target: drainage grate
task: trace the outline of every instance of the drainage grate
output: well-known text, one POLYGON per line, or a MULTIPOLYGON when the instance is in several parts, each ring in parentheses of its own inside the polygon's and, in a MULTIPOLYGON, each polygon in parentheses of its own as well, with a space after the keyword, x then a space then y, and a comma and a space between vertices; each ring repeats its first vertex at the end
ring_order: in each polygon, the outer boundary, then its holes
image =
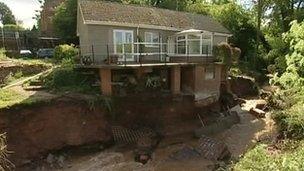
POLYGON ((132 144, 137 142, 140 138, 145 137, 151 137, 151 138, 156 136, 156 134, 152 129, 148 128, 143 128, 136 130, 129 129, 121 126, 112 126, 112 132, 114 137, 114 141, 117 143, 123 143, 132 144))

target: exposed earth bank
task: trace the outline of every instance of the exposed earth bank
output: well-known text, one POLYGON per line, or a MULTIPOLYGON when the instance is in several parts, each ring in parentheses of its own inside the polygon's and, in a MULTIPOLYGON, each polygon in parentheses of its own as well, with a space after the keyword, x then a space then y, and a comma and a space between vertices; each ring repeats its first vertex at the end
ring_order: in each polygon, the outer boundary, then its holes
POLYGON ((109 125, 105 118, 105 111, 101 108, 90 109, 89 106, 82 101, 64 98, 59 98, 51 101, 37 104, 33 106, 16 106, 9 109, 0 110, 1 132, 7 132, 8 147, 13 153, 11 157, 12 162, 17 166, 28 162, 32 159, 45 155, 49 151, 54 150, 58 150, 66 146, 75 146, 92 143, 109 141, 111 138, 111 133, 109 125))

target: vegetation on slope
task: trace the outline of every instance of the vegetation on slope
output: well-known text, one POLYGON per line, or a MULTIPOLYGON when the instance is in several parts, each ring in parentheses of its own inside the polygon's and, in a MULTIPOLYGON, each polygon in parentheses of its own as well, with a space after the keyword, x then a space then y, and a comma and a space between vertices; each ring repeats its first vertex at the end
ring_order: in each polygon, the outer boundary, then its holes
POLYGON ((287 66, 285 70, 282 74, 276 73, 276 75, 271 81, 272 84, 280 86, 282 89, 278 90, 269 100, 269 101, 273 108, 273 114, 272 116, 278 127, 281 139, 284 143, 283 147, 278 147, 281 143, 273 144, 260 144, 246 154, 234 167, 235 170, 280 170, 284 171, 303 170, 304 166, 303 162, 304 158, 304 88, 303 90, 304 83, 304 57, 303 59, 304 51, 303 45, 304 39, 304 21, 300 23, 292 22, 290 30, 283 35, 284 39, 289 46, 290 51, 286 56, 287 66), (273 145, 275 148, 270 149, 273 145))

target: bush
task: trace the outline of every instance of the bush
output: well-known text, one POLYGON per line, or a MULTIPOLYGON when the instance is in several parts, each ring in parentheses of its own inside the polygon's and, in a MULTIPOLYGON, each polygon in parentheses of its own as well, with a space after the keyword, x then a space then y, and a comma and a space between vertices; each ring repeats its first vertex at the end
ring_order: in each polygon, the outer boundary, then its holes
POLYGON ((297 99, 298 101, 297 103, 293 105, 288 109, 283 110, 274 112, 273 117, 273 118, 276 122, 278 126, 279 132, 283 134, 286 137, 296 139, 303 139, 304 137, 304 111, 303 100, 304 96, 300 96, 301 98, 302 99, 297 99))
POLYGON ((54 89, 58 91, 63 91, 84 92, 88 93, 97 91, 94 91, 99 89, 93 89, 90 84, 94 84, 95 78, 88 75, 85 75, 77 71, 75 71, 72 67, 68 67, 66 66, 64 67, 58 68, 56 69, 45 78, 44 79, 45 84, 47 88, 52 89, 54 89))
POLYGON ((58 61, 62 61, 64 59, 68 59, 73 60, 78 53, 78 49, 72 44, 71 45, 63 44, 65 45, 60 45, 55 48, 54 55, 54 59, 58 61))

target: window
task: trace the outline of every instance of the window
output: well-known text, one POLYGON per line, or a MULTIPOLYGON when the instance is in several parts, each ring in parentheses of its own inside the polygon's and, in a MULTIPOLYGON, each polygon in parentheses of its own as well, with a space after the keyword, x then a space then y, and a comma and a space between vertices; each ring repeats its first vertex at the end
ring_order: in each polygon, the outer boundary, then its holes
POLYGON ((200 35, 188 35, 187 38, 188 44, 188 48, 189 54, 200 54, 200 35))
POLYGON ((149 32, 145 32, 145 42, 147 43, 146 46, 147 47, 159 47, 159 34, 157 33, 149 32))
POLYGON ((211 54, 212 52, 212 43, 211 38, 212 36, 208 34, 203 34, 202 37, 202 54, 211 54))
POLYGON ((186 54, 186 37, 184 36, 179 36, 177 37, 177 41, 176 45, 177 47, 176 46, 177 52, 177 54, 186 54))
POLYGON ((125 57, 127 61, 132 61, 134 60, 134 56, 133 54, 134 50, 133 43, 133 31, 131 30, 115 30, 113 31, 114 47, 114 53, 117 54, 123 54, 122 59, 118 59, 121 60, 125 60, 125 57))
POLYGON ((215 79, 215 68, 213 67, 205 67, 205 80, 208 80, 215 79))

